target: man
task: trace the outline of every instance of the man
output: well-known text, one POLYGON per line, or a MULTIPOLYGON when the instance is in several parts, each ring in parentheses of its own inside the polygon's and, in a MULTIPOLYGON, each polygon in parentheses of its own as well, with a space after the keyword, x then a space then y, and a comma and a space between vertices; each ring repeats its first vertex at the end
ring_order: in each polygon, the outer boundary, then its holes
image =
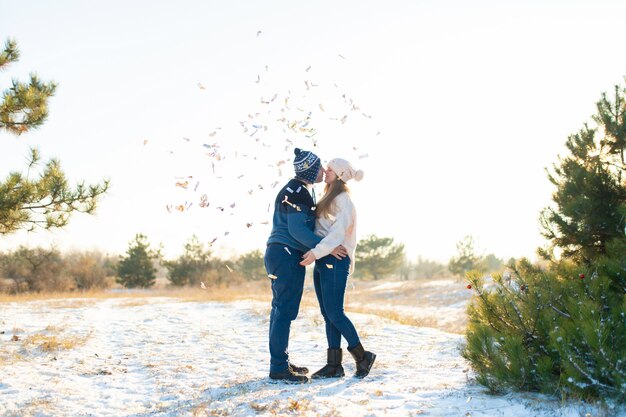
MULTIPOLYGON (((266 270, 271 281, 272 291, 272 307, 270 317, 269 337, 270 361, 270 379, 300 383, 308 381, 308 369, 289 364, 288 344, 291 322, 296 319, 302 295, 306 269, 300 264, 303 254, 320 243, 321 238, 314 234, 315 220, 315 200, 311 193, 313 184, 321 182, 324 174, 319 157, 313 153, 296 148, 294 162, 295 176, 279 191, 275 201, 272 230, 268 240, 264 259, 266 270)), ((347 256, 347 250, 339 245, 332 253, 338 259, 347 256)))

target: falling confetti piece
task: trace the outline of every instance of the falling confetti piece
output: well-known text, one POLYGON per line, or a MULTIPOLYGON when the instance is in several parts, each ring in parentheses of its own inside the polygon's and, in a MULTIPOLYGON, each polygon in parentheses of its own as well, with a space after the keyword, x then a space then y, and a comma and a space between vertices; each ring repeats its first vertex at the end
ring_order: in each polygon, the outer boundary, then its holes
POLYGON ((363 154, 359 156, 359 159, 363 159, 369 157, 369 155, 367 154, 363 154))
POLYGON ((308 66, 305 70, 305 72, 308 72, 311 68, 311 66, 308 66))
POLYGON ((278 279, 276 278, 278 277, 272 274, 268 274, 268 278, 276 280, 274 279, 278 279))
POLYGON ((340 120, 342 124, 345 124, 346 121, 348 116, 346 115, 344 115, 340 120))
POLYGON ((333 269, 333 265, 331 264, 326 264, 326 267, 329 269, 333 269))
POLYGON ((284 248, 286 252, 290 255, 291 255, 291 253, 288 247, 285 246, 284 248))
POLYGON ((346 59, 343 55, 339 54, 337 55, 343 59, 346 59))
POLYGON ((148 142, 147 138, 146 140, 143 140, 143 145, 145 146, 148 142))
POLYGON ((325 112, 325 110, 323 106, 324 105, 320 103, 319 106, 320 110, 323 112, 325 112))
POLYGON ((246 224, 247 228, 249 228, 254 224, 251 222, 247 223, 246 224))
POLYGON ((262 33, 261 29, 260 31, 259 29, 256 34, 257 37, 259 37, 262 33))
POLYGON ((260 83, 260 75, 257 75, 257 79, 256 82, 257 84, 260 83))
POLYGON ((188 181, 184 181, 186 182, 176 182, 175 186, 180 187, 186 189, 188 188, 188 181))
POLYGON ((209 137, 211 137, 215 136, 217 132, 216 131, 212 131, 214 132, 209 133, 209 137))
POLYGON ((198 86, 200 90, 205 90, 205 87, 200 83, 198 83, 198 86))
POLYGON ((226 263, 225 266, 231 274, 233 271, 226 263))
POLYGON ((201 197, 200 202, 199 204, 201 208, 204 208, 209 207, 209 203, 210 204, 208 200, 208 196, 205 194, 204 193, 201 197))
POLYGON ((202 289, 206 289, 206 287, 204 283, 205 282, 201 282, 201 287, 202 289))

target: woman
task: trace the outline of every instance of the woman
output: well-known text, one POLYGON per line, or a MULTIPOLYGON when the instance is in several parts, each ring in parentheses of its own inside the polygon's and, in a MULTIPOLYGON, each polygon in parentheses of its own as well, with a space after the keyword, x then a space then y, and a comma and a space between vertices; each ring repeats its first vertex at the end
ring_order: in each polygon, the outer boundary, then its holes
POLYGON ((315 233, 323 238, 314 248, 304 254, 300 264, 306 266, 316 261, 314 271, 314 286, 324 320, 328 345, 326 366, 313 374, 311 378, 328 378, 344 376, 342 361, 341 336, 345 338, 348 344, 348 350, 356 362, 356 377, 362 378, 368 375, 376 357, 374 353, 364 350, 354 326, 344 312, 344 298, 348 276, 354 271, 354 256, 356 245, 356 211, 346 183, 352 179, 359 181, 363 178, 363 171, 354 169, 350 163, 343 159, 337 158, 330 161, 325 172, 325 194, 317 205, 315 212, 316 220, 315 233), (342 245, 347 249, 349 256, 342 259, 337 259, 329 254, 337 245, 342 245))

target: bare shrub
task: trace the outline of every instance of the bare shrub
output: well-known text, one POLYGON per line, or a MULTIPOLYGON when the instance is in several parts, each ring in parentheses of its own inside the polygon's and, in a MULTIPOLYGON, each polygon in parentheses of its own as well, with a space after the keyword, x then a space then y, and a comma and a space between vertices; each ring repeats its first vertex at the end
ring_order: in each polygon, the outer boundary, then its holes
POLYGON ((76 289, 83 290, 102 289, 111 287, 114 283, 114 273, 111 269, 109 260, 99 252, 95 251, 89 252, 74 252, 66 255, 67 273, 75 283, 76 289))
POLYGON ((17 293, 29 291, 41 292, 44 291, 67 291, 73 289, 75 285, 73 281, 65 272, 65 267, 64 262, 59 251, 54 248, 47 249, 43 248, 29 248, 21 246, 14 251, 2 255, 0 261, 0 270, 4 278, 13 282, 12 288, 11 292, 17 293))

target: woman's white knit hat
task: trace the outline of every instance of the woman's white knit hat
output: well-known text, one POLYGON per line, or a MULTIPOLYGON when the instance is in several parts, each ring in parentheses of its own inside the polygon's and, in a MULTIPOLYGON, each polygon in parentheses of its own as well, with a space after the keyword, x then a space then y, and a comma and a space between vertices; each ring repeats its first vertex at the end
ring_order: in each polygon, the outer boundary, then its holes
POLYGON ((364 172, 361 170, 355 170, 354 168, 347 160, 339 158, 335 158, 328 162, 328 167, 337 174, 337 175, 342 181, 347 182, 352 179, 358 181, 362 180, 364 176, 364 172))

